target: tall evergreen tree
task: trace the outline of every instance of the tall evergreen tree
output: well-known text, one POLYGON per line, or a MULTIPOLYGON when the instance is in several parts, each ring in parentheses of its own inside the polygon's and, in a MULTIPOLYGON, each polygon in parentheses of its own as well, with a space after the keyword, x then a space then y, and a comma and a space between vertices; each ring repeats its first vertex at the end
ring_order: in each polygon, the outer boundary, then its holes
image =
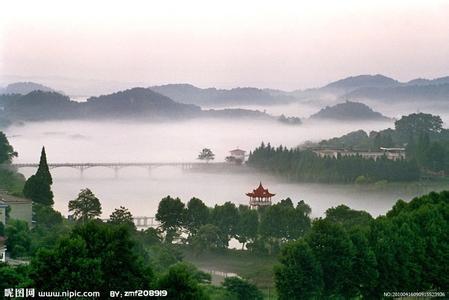
POLYGON ((30 199, 35 203, 37 203, 50 206, 54 204, 53 196, 54 196, 49 184, 45 180, 40 177, 36 175, 32 175, 26 182, 24 186, 23 191, 24 196, 30 199))
POLYGON ((51 191, 52 179, 47 162, 45 149, 43 146, 41 153, 40 161, 38 169, 35 175, 32 175, 26 182, 24 186, 23 193, 25 197, 30 198, 33 202, 42 204, 47 205, 54 205, 53 192, 51 191))
POLYGON ((37 171, 36 174, 39 178, 40 177, 46 182, 50 185, 52 185, 53 181, 52 182, 52 177, 50 173, 48 165, 46 156, 45 147, 42 147, 41 153, 39 166, 37 171))

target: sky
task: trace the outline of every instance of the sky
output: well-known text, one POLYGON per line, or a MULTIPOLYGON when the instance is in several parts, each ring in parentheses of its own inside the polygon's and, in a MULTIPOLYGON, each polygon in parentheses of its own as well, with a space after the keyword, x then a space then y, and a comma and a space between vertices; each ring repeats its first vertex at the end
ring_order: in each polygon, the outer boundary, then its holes
POLYGON ((419 77, 432 78, 449 75, 449 1, 433 0, 379 0, 249 1, 194 1, 151 1, 147 0, 109 1, 76 0, 58 1, 16 1, 2 1, 0 16, 0 74, 3 78, 56 79, 61 78, 75 82, 85 80, 137 83, 152 85, 171 83, 191 83, 200 87, 223 87, 250 86, 276 88, 290 90, 321 86, 331 81, 352 75, 380 73, 404 81, 419 77))

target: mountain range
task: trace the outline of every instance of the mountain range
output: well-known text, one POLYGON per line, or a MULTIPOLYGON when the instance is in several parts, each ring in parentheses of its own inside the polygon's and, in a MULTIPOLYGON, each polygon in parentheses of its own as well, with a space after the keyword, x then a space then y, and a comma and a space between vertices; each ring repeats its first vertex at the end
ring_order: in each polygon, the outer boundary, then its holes
POLYGON ((287 94, 275 94, 267 90, 249 87, 241 87, 229 89, 222 89, 210 88, 202 89, 189 84, 166 84, 168 85, 153 86, 149 88, 174 100, 181 103, 194 104, 204 106, 216 106, 214 107, 233 105, 268 105, 291 102, 295 100, 295 98, 287 94))
MULTIPOLYGON (((365 103, 423 103, 427 105, 444 105, 449 98, 449 77, 430 79, 419 78, 407 82, 403 82, 378 74, 353 76, 332 82, 322 87, 304 90, 286 91, 271 89, 261 89, 248 87, 228 89, 206 88, 199 88, 189 84, 172 84, 140 88, 133 88, 114 93, 88 98, 86 102, 77 102, 62 93, 42 84, 31 82, 17 82, 0 89, 0 124, 7 124, 11 121, 22 120, 74 119, 122 118, 143 119, 175 119, 199 117, 220 118, 253 118, 285 120, 285 118, 278 118, 257 110, 230 108, 249 105, 263 106, 301 102, 307 102, 326 107, 311 116, 310 119, 353 120, 387 120, 388 118, 368 107, 365 103)), ((287 123, 300 124, 300 120, 296 117, 293 122, 287 123)))
POLYGON ((17 94, 8 94, 0 95, 0 120, 21 121, 59 120, 66 119, 87 119, 91 120, 112 119, 123 119, 148 121, 167 120, 176 120, 194 118, 254 118, 271 120, 275 118, 263 112, 254 110, 236 109, 208 110, 192 104, 179 103, 148 88, 133 88, 124 91, 90 98, 85 102, 72 101, 69 97, 55 92, 46 92, 39 90, 33 91, 25 95, 17 94))
MULTIPOLYGON (((341 102, 345 100, 360 101, 370 100, 383 102, 388 101, 405 102, 410 101, 441 102, 449 99, 449 76, 433 79, 416 78, 405 83, 380 74, 374 75, 363 75, 353 76, 338 80, 321 87, 302 90, 286 91, 271 89, 262 89, 251 87, 240 87, 229 89, 201 88, 188 84, 170 84, 148 87, 154 91, 168 97, 179 103, 199 105, 205 107, 225 107, 243 105, 255 105, 264 106, 282 104, 298 101, 305 101, 325 104, 329 100, 341 102)), ((0 89, 0 94, 26 94, 34 90, 51 91, 56 91, 48 86, 32 82, 17 82, 0 89)))

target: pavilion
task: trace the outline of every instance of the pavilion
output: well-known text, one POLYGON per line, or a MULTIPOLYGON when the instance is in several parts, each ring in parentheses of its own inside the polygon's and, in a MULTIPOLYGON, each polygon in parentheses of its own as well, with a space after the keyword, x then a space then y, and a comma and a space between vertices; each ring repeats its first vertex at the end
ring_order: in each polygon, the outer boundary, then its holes
POLYGON ((261 182, 260 181, 260 185, 255 189, 251 192, 246 194, 250 199, 249 204, 251 209, 265 206, 270 206, 271 204, 271 198, 276 195, 271 193, 268 191, 269 190, 264 188, 261 182))

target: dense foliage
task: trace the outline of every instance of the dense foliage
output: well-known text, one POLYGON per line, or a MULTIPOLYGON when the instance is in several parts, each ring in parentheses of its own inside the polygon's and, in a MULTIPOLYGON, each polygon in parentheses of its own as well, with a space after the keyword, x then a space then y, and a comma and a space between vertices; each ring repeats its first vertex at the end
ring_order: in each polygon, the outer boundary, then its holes
POLYGON ((61 239, 54 249, 46 250, 40 250, 31 262, 31 278, 38 289, 45 290, 96 290, 107 293, 111 290, 132 290, 149 288, 153 273, 143 265, 140 259, 133 250, 134 244, 127 226, 108 226, 99 221, 91 221, 82 226, 75 227, 69 237, 61 239))
POLYGON ((130 227, 134 229, 136 229, 131 212, 126 208, 122 206, 120 206, 120 208, 114 210, 109 217, 108 223, 112 224, 119 225, 125 225, 130 227))
POLYGON ((100 201, 90 189, 86 188, 81 190, 77 198, 73 200, 69 201, 69 212, 72 212, 73 219, 78 220, 82 222, 93 219, 101 215, 102 211, 100 201))
POLYGON ((10 163, 13 157, 17 157, 18 156, 17 151, 16 153, 11 145, 10 145, 8 140, 5 134, 1 131, 0 132, 0 164, 9 163, 10 163))
POLYGON ((449 246, 449 192, 434 193, 414 199, 409 203, 399 200, 386 216, 381 216, 374 220, 363 212, 353 211, 343 206, 327 210, 325 218, 314 221, 311 230, 305 237, 290 243, 282 249, 279 265, 276 269, 276 284, 280 299, 350 298, 362 296, 366 298, 379 298, 387 291, 444 291, 449 285, 449 267, 447 255, 449 246))
POLYGON ((395 128, 378 131, 373 131, 368 134, 362 130, 355 131, 339 137, 321 141, 317 146, 324 147, 353 149, 369 151, 379 151, 380 147, 400 147, 406 149, 406 159, 417 164, 422 174, 427 175, 435 175, 435 172, 443 172, 449 175, 449 130, 442 127, 443 123, 440 117, 434 115, 422 113, 415 113, 403 117, 395 122, 395 128))
POLYGON ((290 149, 280 146, 276 148, 262 143, 260 146, 250 153, 247 164, 260 170, 284 176, 291 180, 298 181, 332 183, 336 182, 343 183, 354 183, 358 177, 363 176, 371 181, 378 181, 382 180, 393 181, 411 181, 419 179, 420 173, 417 164, 413 161, 408 161, 404 160, 396 161, 390 160, 386 158, 381 158, 377 160, 363 158, 360 156, 351 156, 327 157, 321 158, 310 150, 290 149))
POLYGON ((19 174, 12 170, 8 169, 8 166, 3 166, 10 164, 13 158, 18 156, 18 154, 13 148, 10 144, 5 134, 0 130, 0 188, 8 191, 13 194, 18 195, 22 193, 24 178, 21 174, 19 174))
MULTIPOLYGON (((343 205, 327 209, 325 218, 310 220, 310 208, 302 200, 295 206, 289 198, 264 209, 252 210, 244 206, 236 207, 231 203, 217 205, 206 214, 204 202, 196 198, 186 207, 180 200, 167 197, 162 200, 183 208, 172 218, 176 229, 187 233, 186 246, 203 251, 224 248, 227 237, 241 238, 247 236, 247 247, 253 255, 281 248, 278 265, 275 269, 275 282, 279 299, 353 298, 362 297, 370 299, 381 298, 384 291, 443 291, 449 284, 449 265, 447 260, 449 233, 449 192, 440 192, 416 198, 409 203, 399 200, 387 214, 374 219, 366 212, 353 210, 343 205), (198 207, 203 213, 186 218, 189 207, 198 207)), ((210 287, 210 276, 185 263, 170 241, 163 242, 164 233, 155 228, 138 231, 127 223, 132 218, 123 207, 115 210, 116 221, 104 223, 99 220, 89 220, 71 225, 49 206, 39 205, 37 210, 37 226, 30 231, 25 224, 18 221, 10 221, 5 230, 12 243, 11 248, 19 256, 27 253, 31 258, 31 265, 16 267, 0 265, 0 285, 8 287, 17 286, 30 286, 53 291, 70 289, 107 291, 150 288, 169 290, 169 299, 262 299, 261 293, 252 283, 240 278, 227 278, 221 287, 210 287)))
POLYGON ((264 253, 272 253, 278 251, 281 244, 301 237, 309 230, 311 222, 310 215, 312 209, 302 200, 295 207, 291 199, 287 198, 274 205, 257 210, 251 210, 248 206, 242 205, 238 207, 233 203, 227 202, 209 209, 199 198, 192 198, 186 206, 179 199, 168 196, 160 201, 156 219, 161 223, 160 228, 165 234, 165 241, 169 244, 173 242, 173 237, 180 237, 184 232, 187 236, 186 241, 199 253, 209 249, 224 249, 228 247, 230 240, 234 238, 242 243, 242 247, 252 251, 264 253))

